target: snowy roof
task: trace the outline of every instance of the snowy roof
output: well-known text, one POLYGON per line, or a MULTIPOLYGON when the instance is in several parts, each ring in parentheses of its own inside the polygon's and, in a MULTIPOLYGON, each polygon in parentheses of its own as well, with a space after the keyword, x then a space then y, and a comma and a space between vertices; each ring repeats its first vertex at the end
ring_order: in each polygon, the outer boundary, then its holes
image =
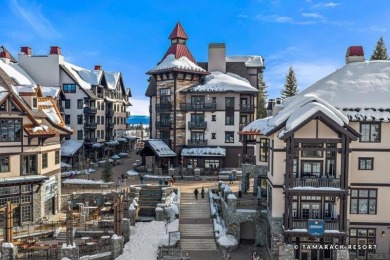
POLYGON ((37 86, 33 84, 29 84, 29 85, 12 86, 13 91, 18 95, 20 94, 18 93, 35 93, 37 88, 37 86))
POLYGON ((174 54, 169 54, 162 62, 153 69, 148 72, 149 73, 157 72, 161 71, 172 70, 187 71, 202 72, 207 73, 206 71, 188 59, 187 57, 183 56, 178 59, 176 59, 174 54))
POLYGON ((264 65, 263 59, 261 56, 249 55, 247 56, 234 56, 226 57, 226 62, 244 62, 247 68, 248 67, 263 67, 264 65))
POLYGON ((41 86, 42 93, 44 97, 53 97, 53 98, 57 97, 60 91, 60 87, 43 87, 41 86))
POLYGON ((72 156, 81 148, 83 144, 79 142, 72 140, 65 140, 61 145, 61 156, 72 156))
POLYGON ((156 153, 159 157, 171 157, 176 156, 176 153, 170 149, 168 145, 162 141, 160 140, 151 140, 147 141, 150 146, 156 153))
POLYGON ((28 75, 18 64, 12 63, 6 64, 1 58, 0 60, 0 68, 4 70, 8 76, 14 80, 18 85, 28 85, 35 84, 35 83, 28 75))
POLYGON ((13 183, 17 183, 34 182, 41 182, 45 181, 49 179, 49 177, 45 176, 40 176, 34 175, 36 176, 32 176, 14 177, 0 178, 0 184, 13 183))
POLYGON ((53 99, 51 98, 38 98, 38 106, 41 111, 54 123, 58 125, 63 125, 63 121, 61 116, 55 106, 56 106, 53 99))
MULTIPOLYGON (((84 89, 90 90, 91 88, 91 84, 85 80, 83 79, 81 75, 83 75, 85 76, 84 72, 87 71, 86 69, 82 68, 67 62, 63 62, 65 63, 63 64, 76 80, 79 85, 84 89)), ((88 79, 90 79, 89 77, 88 79)))
POLYGON ((221 72, 213 72, 209 75, 205 76, 204 80, 204 84, 194 86, 187 89, 186 91, 191 92, 235 92, 246 93, 244 92, 256 93, 259 91, 252 86, 247 79, 243 78, 236 74, 230 73, 225 74, 221 72))
POLYGON ((82 79, 86 82, 90 83, 92 85, 99 85, 103 74, 103 71, 99 70, 94 70, 80 69, 78 72, 78 73, 82 79))
POLYGON ((226 156, 226 150, 225 148, 217 147, 216 148, 212 147, 205 147, 203 148, 183 148, 181 152, 181 155, 187 157, 211 157, 222 156, 226 156))
POLYGON ((1 86, 0 87, 0 102, 9 94, 9 90, 1 86))
POLYGON ((108 89, 115 90, 119 80, 120 76, 120 72, 104 72, 104 74, 107 84, 108 89))

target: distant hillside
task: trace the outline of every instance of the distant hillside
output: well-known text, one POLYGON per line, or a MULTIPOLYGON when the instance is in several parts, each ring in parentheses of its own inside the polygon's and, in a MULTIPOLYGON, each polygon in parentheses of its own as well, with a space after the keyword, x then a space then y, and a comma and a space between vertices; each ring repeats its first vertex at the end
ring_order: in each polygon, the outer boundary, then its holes
POLYGON ((133 125, 138 125, 142 123, 144 125, 149 125, 150 116, 137 115, 133 115, 126 119, 126 123, 133 125))

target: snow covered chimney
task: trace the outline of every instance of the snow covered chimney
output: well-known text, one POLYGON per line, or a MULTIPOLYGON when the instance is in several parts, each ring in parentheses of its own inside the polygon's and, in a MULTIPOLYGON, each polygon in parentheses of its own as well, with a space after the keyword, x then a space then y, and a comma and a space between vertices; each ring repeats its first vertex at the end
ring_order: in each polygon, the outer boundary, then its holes
POLYGON ((102 70, 102 66, 100 65, 95 65, 94 68, 94 70, 102 70))
POLYGON ((210 72, 219 71, 223 73, 226 73, 226 50, 225 43, 211 43, 209 44, 208 55, 208 71, 210 72))
POLYGON ((59 55, 61 55, 61 48, 57 46, 51 46, 50 50, 50 54, 59 55))
POLYGON ((21 52, 27 55, 30 55, 31 57, 32 53, 31 48, 29 47, 21 47, 21 52))
POLYGON ((364 55, 364 51, 362 46, 349 46, 346 53, 346 63, 358 62, 362 62, 365 60, 364 55))
POLYGON ((276 116, 281 110, 283 110, 284 107, 282 103, 282 99, 280 98, 276 98, 275 105, 273 107, 272 112, 272 116, 276 116))

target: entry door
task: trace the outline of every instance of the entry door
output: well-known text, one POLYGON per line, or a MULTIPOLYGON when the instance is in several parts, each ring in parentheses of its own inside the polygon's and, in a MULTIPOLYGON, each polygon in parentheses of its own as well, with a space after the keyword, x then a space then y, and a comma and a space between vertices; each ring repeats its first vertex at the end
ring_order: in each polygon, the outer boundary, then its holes
POLYGON ((321 203, 307 203, 303 202, 301 206, 301 215, 302 219, 316 219, 320 218, 320 213, 321 203))

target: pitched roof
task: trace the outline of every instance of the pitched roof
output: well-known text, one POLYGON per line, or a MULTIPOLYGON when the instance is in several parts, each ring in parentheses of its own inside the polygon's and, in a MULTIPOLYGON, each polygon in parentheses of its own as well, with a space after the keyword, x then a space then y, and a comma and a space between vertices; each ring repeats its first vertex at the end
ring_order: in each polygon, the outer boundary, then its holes
POLYGON ((163 72, 175 71, 190 72, 194 72, 200 74, 209 74, 209 73, 191 61, 186 57, 184 56, 180 58, 177 59, 173 54, 170 54, 160 63, 154 68, 147 72, 147 74, 157 74, 163 72))
POLYGON ((181 22, 178 22, 175 27, 171 33, 169 37, 169 39, 181 38, 182 39, 188 39, 188 37, 185 32, 183 28, 180 23, 181 22))
POLYGON ((174 44, 169 47, 162 60, 164 60, 168 55, 172 54, 174 55, 176 59, 178 59, 184 56, 188 58, 191 61, 196 64, 196 62, 186 45, 180 44, 174 44))
POLYGON ((149 82, 147 89, 145 93, 145 96, 151 97, 156 95, 157 93, 157 83, 155 78, 153 77, 155 76, 150 76, 148 80, 149 82))
POLYGON ((58 133, 56 131, 51 129, 46 126, 40 125, 41 126, 36 126, 32 124, 25 124, 24 127, 24 129, 29 136, 54 136, 58 133))

